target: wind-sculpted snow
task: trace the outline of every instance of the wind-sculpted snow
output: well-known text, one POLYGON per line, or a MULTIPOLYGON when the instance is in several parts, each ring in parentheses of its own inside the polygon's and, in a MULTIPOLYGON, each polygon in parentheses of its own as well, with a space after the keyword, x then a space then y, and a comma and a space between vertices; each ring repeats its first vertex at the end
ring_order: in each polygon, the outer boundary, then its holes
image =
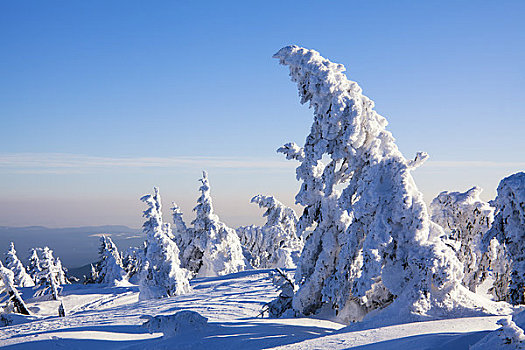
POLYGON ((492 224, 494 209, 488 203, 481 200, 479 196, 482 191, 480 187, 474 187, 463 193, 442 191, 431 203, 430 208, 432 221, 444 228, 446 235, 446 243, 453 246, 457 256, 464 266, 462 284, 475 293, 477 287, 483 280, 488 268, 484 269, 482 262, 483 255, 481 245, 481 238, 488 230, 492 224))
POLYGON ((239 227, 237 230, 241 243, 248 251, 251 258, 250 263, 255 268, 295 268, 303 246, 303 242, 301 238, 296 235, 296 228, 298 219, 293 209, 287 207, 272 196, 258 195, 252 198, 251 202, 257 204, 266 210, 263 216, 267 217, 267 222, 261 227, 252 225, 239 227))
POLYGON ((10 314, 0 316, 0 321, 7 320, 12 325, 0 328, 0 347, 8 349, 80 349, 237 349, 249 350, 262 349, 346 349, 363 346, 379 349, 422 349, 445 348, 450 350, 465 349, 476 342, 489 331, 500 327, 495 323, 502 316, 451 319, 375 328, 364 322, 345 327, 340 324, 316 318, 289 318, 271 319, 259 317, 262 306, 277 296, 278 292, 268 276, 270 270, 251 270, 229 275, 211 278, 197 278, 191 281, 192 291, 186 294, 165 298, 139 301, 139 291, 137 286, 117 287, 97 284, 64 286, 62 301, 68 313, 67 317, 56 317, 60 302, 43 298, 30 298, 32 289, 23 287, 20 291, 33 315, 29 316, 10 314), (143 325, 145 318, 168 318, 177 313, 190 311, 208 319, 207 326, 192 330, 189 326, 183 331, 168 337, 158 329, 151 334, 143 325))
MULTIPOLYGON (((303 183, 295 201, 306 207, 298 223, 300 233, 313 226, 314 230, 307 237, 295 277, 299 289, 293 298, 293 308, 299 314, 313 314, 326 305, 335 308, 343 320, 359 319, 370 310, 383 307, 394 301, 385 311, 390 316, 404 314, 407 320, 416 317, 435 317, 447 312, 473 313, 477 307, 472 296, 460 284, 463 274, 463 267, 452 250, 434 237, 440 236, 441 229, 430 221, 425 203, 411 175, 411 171, 422 164, 428 156, 420 151, 413 160, 406 160, 398 149, 390 132, 386 131, 387 120, 374 111, 374 103, 363 94, 358 84, 346 78, 343 65, 330 62, 315 51, 289 45, 273 56, 290 69, 291 80, 297 84, 302 104, 308 103, 314 114, 311 130, 302 148, 292 143, 278 149, 289 159, 299 160, 296 176, 303 183)), ((492 305, 487 312, 496 312, 500 306, 492 305)))
POLYGON ((496 208, 496 213, 492 227, 483 238, 483 242, 485 249, 489 249, 491 240, 495 238, 504 246, 506 257, 509 263, 505 271, 501 271, 497 277, 498 284, 495 287, 494 293, 502 299, 508 301, 513 304, 525 304, 525 298, 524 292, 525 286, 525 233, 525 173, 521 172, 502 179, 497 189, 497 196, 493 203, 496 208))

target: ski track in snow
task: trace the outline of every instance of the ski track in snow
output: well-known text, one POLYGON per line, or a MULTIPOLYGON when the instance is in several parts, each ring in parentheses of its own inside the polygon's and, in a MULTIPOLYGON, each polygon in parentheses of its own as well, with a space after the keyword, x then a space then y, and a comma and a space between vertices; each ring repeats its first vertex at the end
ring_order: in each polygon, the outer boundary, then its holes
POLYGON ((485 335, 487 331, 497 329, 496 321, 502 316, 467 318, 422 322, 370 329, 357 330, 330 321, 310 318, 272 319, 257 317, 263 305, 278 295, 268 276, 269 270, 252 270, 214 278, 200 278, 192 281, 193 293, 158 300, 138 301, 138 290, 137 286, 123 287, 106 287, 99 285, 64 285, 63 300, 68 316, 64 318, 56 317, 59 301, 52 301, 42 298, 28 299, 32 292, 30 288, 21 289, 28 306, 38 318, 32 321, 0 328, 0 347, 10 349, 200 349, 212 348, 229 349, 388 349, 466 349, 485 335), (151 334, 141 325, 146 321, 141 316, 169 315, 182 310, 193 310, 208 318, 209 322, 205 330, 185 333, 165 339, 160 332, 151 334))

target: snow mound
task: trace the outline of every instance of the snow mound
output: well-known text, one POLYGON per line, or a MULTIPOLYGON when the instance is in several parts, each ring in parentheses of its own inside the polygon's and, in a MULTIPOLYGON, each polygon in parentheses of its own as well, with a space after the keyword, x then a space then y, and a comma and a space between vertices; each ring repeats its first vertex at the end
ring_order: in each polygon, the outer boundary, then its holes
POLYGON ((524 331, 520 328, 511 320, 505 318, 498 321, 497 324, 501 325, 501 328, 489 334, 469 349, 474 350, 503 349, 525 349, 525 336, 524 331))
POLYGON ((147 328, 150 333, 160 332, 164 333, 164 337, 172 337, 183 333, 194 332, 200 332, 206 329, 208 325, 208 318, 204 317, 195 311, 183 310, 171 315, 147 316, 143 317, 148 319, 143 325, 143 327, 147 328))

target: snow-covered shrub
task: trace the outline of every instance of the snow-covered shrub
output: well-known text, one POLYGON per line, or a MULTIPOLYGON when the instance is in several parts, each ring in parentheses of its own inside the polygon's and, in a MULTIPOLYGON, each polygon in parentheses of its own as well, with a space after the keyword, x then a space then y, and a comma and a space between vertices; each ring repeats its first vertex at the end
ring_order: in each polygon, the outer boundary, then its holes
MULTIPOLYGON (((459 284, 463 276, 463 267, 452 250, 439 240, 432 240, 442 232, 438 225, 431 223, 425 203, 412 178, 411 171, 421 165, 427 158, 426 153, 418 153, 413 161, 405 159, 394 142, 394 137, 385 129, 388 121, 374 111, 374 103, 364 95, 357 83, 348 80, 344 74, 344 66, 327 61, 315 51, 289 45, 273 56, 289 68, 292 81, 297 83, 302 103, 309 103, 314 112, 314 121, 303 148, 291 143, 279 149, 289 159, 299 160, 300 164, 296 171, 297 177, 303 183, 295 201, 306 207, 298 223, 299 234, 311 227, 296 271, 295 280, 299 287, 293 298, 292 307, 298 314, 312 314, 327 305, 337 310, 355 310, 354 303, 365 313, 394 301, 387 309, 393 319, 399 320, 402 312, 407 318, 438 314, 454 310, 474 310, 476 304, 467 290, 459 284)), ((353 315, 344 315, 349 320, 353 315)))
POLYGON ((244 270, 246 266, 246 261, 243 254, 240 241, 234 229, 230 228, 220 221, 218 216, 214 214, 207 173, 203 171, 203 178, 200 180, 202 184, 200 188, 201 194, 197 201, 198 203, 194 210, 196 213, 196 218, 192 222, 193 228, 188 231, 189 237, 187 246, 182 254, 183 260, 183 266, 187 268, 195 274, 201 277, 219 276, 244 270))
POLYGON ((475 293, 477 287, 483 280, 484 271, 480 268, 483 254, 482 255, 481 241, 482 237, 489 229, 493 220, 493 214, 494 210, 488 203, 481 200, 479 196, 482 191, 480 187, 474 187, 463 193, 443 191, 432 202, 430 206, 431 217, 432 221, 438 224, 445 230, 446 236, 446 243, 454 247, 457 256, 464 266, 462 284, 475 293))
POLYGON ((483 238, 483 243, 485 247, 489 247, 491 240, 495 238, 503 245, 508 263, 506 269, 496 274, 496 284, 493 291, 494 295, 499 295, 501 299, 509 302, 515 305, 525 303, 525 200, 525 173, 521 172, 505 178, 501 181, 497 189, 497 196, 492 203, 496 207, 496 212, 493 224, 491 228, 483 238))
POLYGON ((35 284, 31 276, 27 273, 25 268, 17 256, 13 241, 11 242, 10 247, 6 255, 6 267, 12 271, 14 275, 14 285, 21 287, 33 287, 35 284))
POLYGON ((174 241, 171 239, 172 235, 170 225, 163 222, 161 200, 158 187, 154 187, 154 195, 145 195, 140 199, 147 204, 148 208, 143 214, 146 220, 143 226, 143 231, 146 235, 146 245, 143 264, 139 284, 139 288, 140 292, 139 296, 140 300, 174 296, 186 293, 190 291, 188 279, 188 271, 180 267, 179 252, 178 248, 174 241))
POLYGON ((126 280, 126 273, 123 268, 120 254, 116 246, 109 236, 102 236, 100 239, 99 255, 100 259, 96 266, 97 283, 117 285, 126 280))
POLYGON ((266 208, 264 215, 268 221, 261 227, 252 225, 237 228, 237 233, 243 246, 248 250, 250 258, 250 264, 255 268, 295 268, 303 246, 303 241, 296 235, 296 227, 298 219, 293 209, 287 207, 272 196, 258 195, 252 198, 251 202, 257 204, 262 208, 266 208))
POLYGON ((288 274, 280 268, 277 268, 269 274, 272 279, 272 283, 277 287, 280 292, 279 296, 275 299, 268 303, 263 306, 262 314, 268 311, 269 317, 279 317, 285 315, 285 311, 292 309, 292 301, 296 287, 293 280, 293 277, 288 274))
POLYGON ((47 295, 47 294, 51 295, 53 300, 59 300, 59 294, 61 290, 60 283, 60 272, 56 264, 53 254, 52 250, 45 246, 42 251, 42 259, 40 259, 40 264, 41 272, 37 284, 41 287, 36 291, 35 296, 47 295))
POLYGON ((498 321, 497 324, 501 325, 502 327, 495 331, 491 332, 474 345, 469 348, 472 350, 488 350, 499 349, 512 350, 525 349, 525 335, 523 329, 517 326, 515 322, 504 318, 498 321))
POLYGON ((30 276, 35 283, 38 283, 41 273, 40 260, 37 253, 37 249, 33 248, 31 250, 31 254, 29 260, 29 264, 27 268, 27 271, 30 276))
POLYGON ((3 313, 13 313, 11 312, 27 315, 31 314, 25 303, 18 292, 14 284, 14 275, 12 271, 4 266, 0 260, 0 295, 3 294, 2 299, 7 304, 3 309, 3 313))
POLYGON ((171 315, 160 315, 152 317, 146 315, 141 317, 147 319, 147 320, 142 326, 146 328, 150 333, 162 332, 165 337, 170 337, 191 332, 191 333, 203 331, 208 327, 208 319, 205 317, 194 311, 184 310, 171 315))

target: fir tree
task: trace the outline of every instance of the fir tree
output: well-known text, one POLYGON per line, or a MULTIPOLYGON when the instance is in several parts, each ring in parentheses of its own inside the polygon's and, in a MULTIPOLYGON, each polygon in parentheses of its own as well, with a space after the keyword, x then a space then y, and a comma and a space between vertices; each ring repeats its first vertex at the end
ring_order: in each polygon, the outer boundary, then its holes
POLYGON ((481 248, 481 238, 488 230, 492 223, 494 210, 490 205, 479 198, 482 189, 478 187, 474 187, 464 193, 443 191, 431 203, 430 208, 432 221, 443 227, 446 233, 446 243, 453 247, 457 257, 463 264, 464 268, 463 285, 475 292, 477 287, 484 279, 486 272, 481 269, 483 256, 481 248))
POLYGON ((39 283, 39 279, 41 274, 40 260, 37 253, 37 249, 33 248, 31 250, 31 255, 29 259, 29 264, 27 268, 27 271, 30 276, 34 282, 35 283, 39 283))
POLYGON ((23 287, 33 287, 35 284, 30 275, 27 273, 25 268, 17 256, 13 241, 12 243, 11 241, 9 250, 6 254, 6 267, 12 271, 14 275, 14 282, 16 286, 23 287))
POLYGON ((306 207, 298 222, 298 234, 302 233, 311 227, 313 231, 306 233, 306 240, 294 278, 299 287, 293 298, 292 307, 297 314, 313 314, 326 305, 336 310, 345 321, 358 320, 373 309, 384 307, 382 322, 399 322, 403 313, 407 319, 446 312, 475 312, 476 302, 471 293, 459 284, 463 273, 463 267, 450 248, 434 237, 440 236, 441 228, 430 221, 425 203, 410 173, 427 159, 427 154, 419 152, 413 160, 407 160, 398 149, 391 134, 386 130, 387 120, 374 111, 374 103, 363 94, 358 84, 345 78, 343 65, 333 63, 320 56, 318 52, 288 45, 273 56, 289 68, 292 81, 297 83, 302 104, 308 103, 314 111, 314 121, 303 148, 291 143, 279 149, 286 157, 301 162, 296 171, 297 177, 302 183, 295 202, 306 207))
POLYGON ((116 246, 109 236, 101 236, 100 241, 101 245, 99 251, 100 260, 97 264, 96 275, 96 279, 97 283, 117 285, 126 279, 126 272, 123 270, 121 257, 116 246))
POLYGON ((251 202, 259 205, 259 207, 266 209, 264 215, 267 219, 265 225, 261 227, 251 225, 238 228, 237 232, 240 238, 242 246, 249 251, 251 266, 258 268, 295 268, 303 246, 303 242, 296 234, 297 217, 293 209, 287 207, 272 196, 258 195, 252 198, 251 202))
POLYGON ((59 300, 59 294, 61 290, 59 279, 59 272, 54 259, 52 250, 45 246, 42 251, 42 258, 40 262, 40 266, 42 271, 39 280, 40 289, 35 293, 35 296, 48 295, 46 294, 50 294, 53 300, 59 300))
POLYGON ((143 215, 146 220, 143 226, 143 230, 146 235, 146 244, 143 267, 139 283, 140 299, 149 299, 167 297, 183 294, 189 292, 190 288, 188 280, 188 271, 180 267, 179 254, 178 248, 174 241, 170 238, 172 235, 170 225, 163 223, 161 200, 158 187, 154 187, 154 195, 145 195, 140 199, 147 204, 148 208, 143 215))
POLYGON ((198 203, 194 210, 196 213, 196 218, 192 222, 193 227, 188 245, 182 255, 184 264, 188 269, 200 277, 217 276, 236 272, 244 270, 246 266, 246 261, 243 254, 239 238, 234 230, 222 223, 214 212, 207 173, 203 171, 203 176, 200 180, 202 185, 199 189, 201 194, 197 201, 198 203))
POLYGON ((508 262, 505 269, 496 274, 496 284, 493 293, 501 299, 507 301, 512 304, 516 305, 525 303, 525 249, 524 245, 525 239, 525 173, 519 172, 503 179, 500 183, 497 189, 497 196, 492 204, 496 207, 496 212, 493 225, 483 238, 483 242, 485 250, 489 249, 491 240, 496 238, 503 247, 508 262))
POLYGON ((4 293, 6 296, 6 305, 4 308, 4 312, 12 312, 27 315, 31 314, 25 303, 18 292, 14 284, 14 276, 13 272, 9 269, 4 267, 0 260, 0 293, 4 293))

